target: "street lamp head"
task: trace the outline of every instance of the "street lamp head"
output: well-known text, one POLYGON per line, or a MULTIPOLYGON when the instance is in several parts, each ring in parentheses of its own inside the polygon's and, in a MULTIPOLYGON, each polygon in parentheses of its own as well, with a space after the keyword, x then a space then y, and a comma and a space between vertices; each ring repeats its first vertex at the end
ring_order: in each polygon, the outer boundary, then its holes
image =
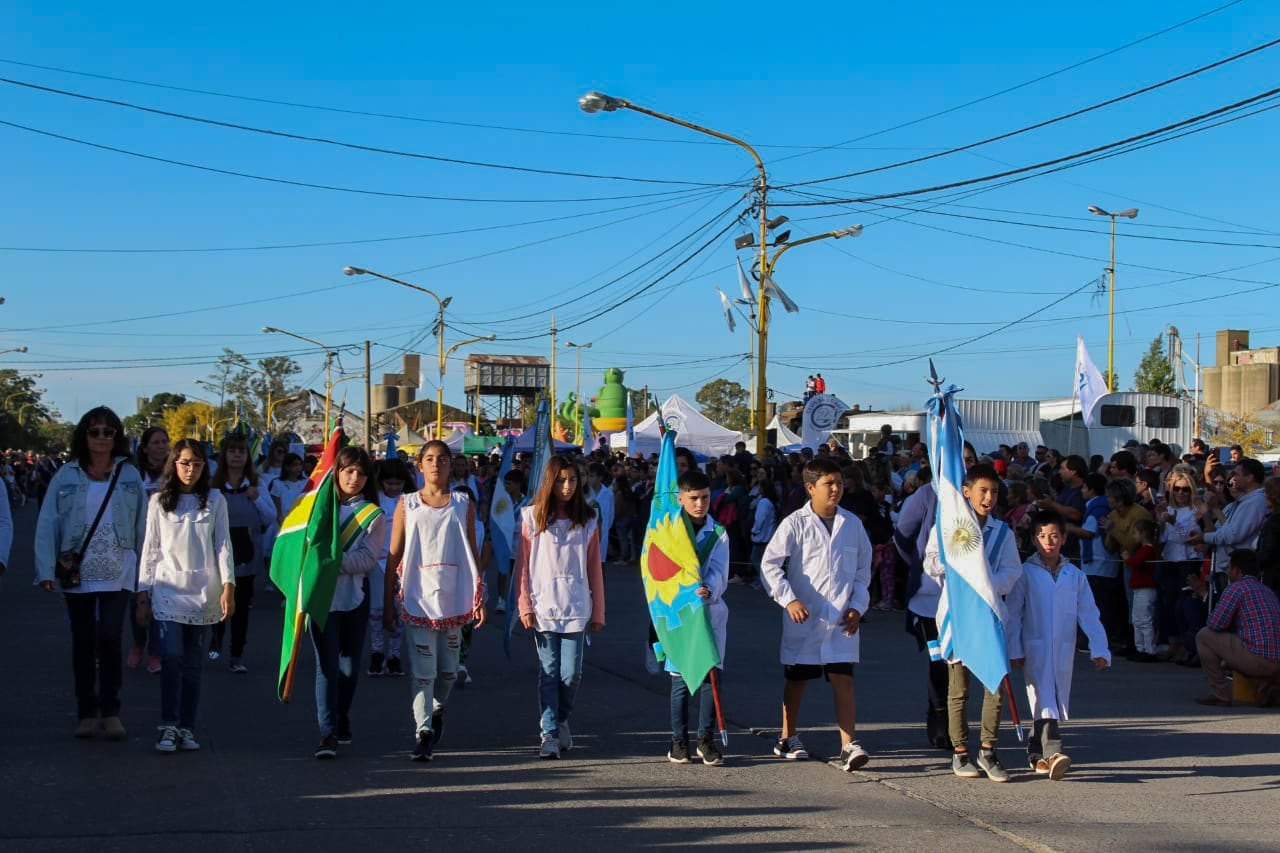
POLYGON ((278 333, 280 330, 274 327, 269 326, 265 326, 261 329, 263 333, 278 333))
POLYGON ((448 307, 453 297, 449 296, 440 301, 440 310, 444 311, 443 310, 448 307))
POLYGON ((1114 216, 1132 219, 1136 219, 1139 212, 1137 208, 1130 208, 1116 213, 1115 212, 1114 216))
POLYGON ((364 268, 349 266, 344 266, 343 271, 346 276, 365 275, 369 274, 364 268))
POLYGON ((734 239, 734 243, 735 249, 740 250, 752 247, 755 245, 755 235, 752 233, 747 233, 734 239))
POLYGON ((591 91, 578 98, 579 107, 586 113, 592 114, 602 111, 611 112, 623 107, 626 103, 620 99, 612 97, 597 91, 591 91))
POLYGON ((857 224, 849 227, 836 230, 832 232, 835 239, 840 239, 846 237, 857 237, 861 235, 863 231, 863 224, 857 224))
POLYGON ((782 214, 767 221, 766 225, 768 230, 773 230, 789 221, 789 217, 782 214))
POLYGON ((492 341, 496 340, 496 336, 495 334, 491 334, 481 339, 487 341, 492 341))
POLYGON ((1102 216, 1109 216, 1112 214, 1096 205, 1091 205, 1086 209, 1092 214, 1102 216))
POLYGON ((14 349, 14 352, 21 353, 28 353, 28 346, 21 346, 14 349))

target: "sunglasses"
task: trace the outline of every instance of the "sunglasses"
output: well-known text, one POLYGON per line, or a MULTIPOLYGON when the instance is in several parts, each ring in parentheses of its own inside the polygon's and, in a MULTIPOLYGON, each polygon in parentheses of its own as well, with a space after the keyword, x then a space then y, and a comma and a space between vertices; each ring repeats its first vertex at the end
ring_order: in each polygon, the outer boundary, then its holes
POLYGON ((1225 485, 1225 480, 1217 479, 1212 480, 1212 485, 1220 487, 1225 485))
POLYGON ((111 439, 116 435, 116 430, 109 427, 95 427, 87 430, 87 435, 92 438, 98 439, 102 438, 111 439))
POLYGON ((1172 492, 1183 493, 1188 493, 1192 491, 1191 487, 1183 486, 1173 486, 1171 489, 1172 492))

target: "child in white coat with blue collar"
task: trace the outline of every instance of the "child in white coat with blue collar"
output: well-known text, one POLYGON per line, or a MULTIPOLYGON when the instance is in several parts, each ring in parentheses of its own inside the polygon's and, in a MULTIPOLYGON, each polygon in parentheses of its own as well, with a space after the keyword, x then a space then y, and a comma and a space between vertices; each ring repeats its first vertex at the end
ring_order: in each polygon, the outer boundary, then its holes
POLYGON ((1006 598, 1008 651, 1013 669, 1025 668, 1026 689, 1035 727, 1027 749, 1030 768, 1059 781, 1071 766, 1071 759, 1061 751, 1058 721, 1068 719, 1068 704, 1073 672, 1077 625, 1089 641, 1089 653, 1096 670, 1101 671, 1112 663, 1106 634, 1086 575, 1060 555, 1067 523, 1054 512, 1040 512, 1031 518, 1031 535, 1037 551, 1024 563, 1022 575, 1006 598))
POLYGON ((838 764, 849 773, 865 765, 869 756, 857 740, 853 666, 859 659, 859 623, 869 604, 872 546, 859 518, 838 506, 844 489, 840 468, 829 459, 817 458, 804 465, 803 479, 810 501, 779 523, 761 559, 761 580, 774 601, 785 608, 780 653, 785 679, 781 734, 773 753, 784 759, 807 759, 809 755, 797 732, 799 709, 807 681, 824 676, 832 686, 842 747, 838 764))

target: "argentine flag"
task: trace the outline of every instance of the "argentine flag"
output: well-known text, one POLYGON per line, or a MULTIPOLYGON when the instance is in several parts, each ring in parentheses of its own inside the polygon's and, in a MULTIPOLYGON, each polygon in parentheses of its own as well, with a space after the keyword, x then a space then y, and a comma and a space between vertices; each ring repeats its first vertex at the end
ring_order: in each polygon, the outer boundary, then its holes
POLYGON ((1008 673, 1007 645, 1003 626, 1004 604, 992 585, 980 524, 961 491, 965 476, 962 423, 953 398, 960 389, 953 385, 935 394, 928 402, 927 434, 937 500, 934 534, 945 575, 936 616, 939 638, 929 644, 932 659, 965 664, 990 692, 997 692, 1008 673))

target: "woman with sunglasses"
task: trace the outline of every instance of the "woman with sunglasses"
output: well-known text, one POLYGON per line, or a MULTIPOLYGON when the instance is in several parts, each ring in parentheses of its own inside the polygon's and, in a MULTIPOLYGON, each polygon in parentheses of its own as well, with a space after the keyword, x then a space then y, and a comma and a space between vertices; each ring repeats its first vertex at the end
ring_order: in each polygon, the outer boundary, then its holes
POLYGON ((1168 643, 1173 635, 1177 609, 1177 602, 1184 580, 1189 573, 1199 574, 1200 556, 1187 540, 1200 530, 1201 509, 1196 505, 1195 496, 1197 477, 1195 469, 1186 463, 1172 466, 1167 482, 1166 497, 1157 507, 1154 520, 1162 527, 1163 561, 1157 569, 1158 601, 1157 646, 1168 643))
POLYGON ((130 460, 129 445, 121 420, 109 407, 96 407, 83 415, 72 434, 70 461, 53 476, 37 522, 34 555, 39 585, 48 592, 63 587, 72 636, 72 657, 78 721, 74 734, 79 738, 94 738, 100 730, 108 740, 123 740, 128 735, 120 719, 123 623, 130 593, 135 589, 139 549, 143 540, 147 499, 139 470, 130 460), (55 567, 65 567, 59 582, 55 582, 55 567))

